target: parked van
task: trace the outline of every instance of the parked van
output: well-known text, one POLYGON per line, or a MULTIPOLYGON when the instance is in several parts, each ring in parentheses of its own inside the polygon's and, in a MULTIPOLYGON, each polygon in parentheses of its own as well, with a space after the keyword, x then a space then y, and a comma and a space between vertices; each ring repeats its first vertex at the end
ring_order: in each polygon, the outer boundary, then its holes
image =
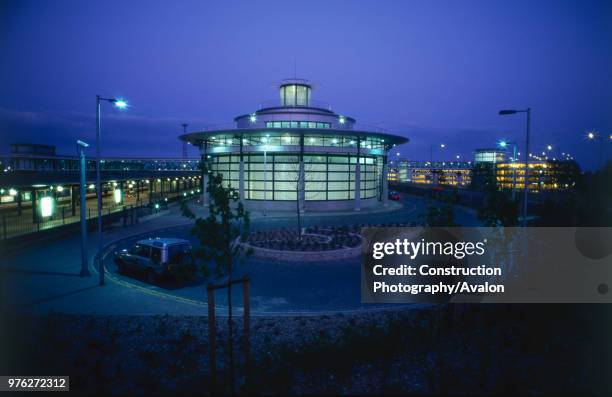
POLYGON ((161 277, 169 276, 178 279, 195 276, 195 263, 190 242, 188 240, 173 238, 152 238, 139 241, 130 248, 115 253, 114 260, 118 267, 119 272, 123 274, 131 272, 145 274, 148 283, 156 283, 161 277))

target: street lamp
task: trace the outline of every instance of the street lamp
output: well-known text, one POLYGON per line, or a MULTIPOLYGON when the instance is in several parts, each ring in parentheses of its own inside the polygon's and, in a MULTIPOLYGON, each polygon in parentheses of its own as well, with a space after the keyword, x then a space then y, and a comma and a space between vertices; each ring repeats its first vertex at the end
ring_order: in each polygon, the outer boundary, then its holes
POLYGON ((90 145, 80 140, 77 140, 77 150, 80 160, 80 187, 79 191, 80 207, 80 217, 81 239, 81 266, 80 277, 91 276, 88 269, 87 246, 86 203, 86 160, 85 149, 90 145))
POLYGON ((97 207, 98 241, 98 258, 99 280, 99 285, 104 285, 104 270, 102 256, 103 235, 102 228, 102 202, 101 179, 100 175, 101 163, 100 154, 101 150, 100 123, 100 116, 101 102, 106 101, 111 103, 121 110, 125 109, 129 106, 126 101, 120 98, 106 98, 96 95, 96 178, 97 200, 97 207))
MULTIPOLYGON (((524 110, 500 110, 498 115, 512 115, 518 113, 526 113, 526 134, 525 149, 525 153, 529 154, 530 132, 530 128, 531 110, 532 109, 528 108, 524 110)), ((528 193, 529 175, 529 156, 525 156, 524 188, 523 216, 522 225, 525 226, 527 225, 528 193)))

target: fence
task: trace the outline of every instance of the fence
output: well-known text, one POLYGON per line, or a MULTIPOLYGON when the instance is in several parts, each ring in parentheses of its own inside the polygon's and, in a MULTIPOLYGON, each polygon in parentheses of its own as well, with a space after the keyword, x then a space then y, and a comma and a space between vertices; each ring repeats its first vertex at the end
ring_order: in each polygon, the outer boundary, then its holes
MULTIPOLYGON (((71 226, 80 223, 79 211, 77 206, 76 215, 72 215, 72 211, 70 207, 64 206, 59 208, 52 216, 44 218, 34 222, 30 216, 21 216, 13 214, 6 214, 1 216, 0 234, 3 240, 56 228, 71 226)), ((107 227, 112 224, 122 221, 123 227, 137 223, 140 218, 162 210, 167 209, 167 202, 164 202, 156 204, 145 204, 141 202, 136 204, 124 205, 113 205, 105 207, 102 212, 103 227, 107 227)), ((88 230, 96 229, 97 222, 93 221, 97 218, 97 207, 87 209, 88 230)))

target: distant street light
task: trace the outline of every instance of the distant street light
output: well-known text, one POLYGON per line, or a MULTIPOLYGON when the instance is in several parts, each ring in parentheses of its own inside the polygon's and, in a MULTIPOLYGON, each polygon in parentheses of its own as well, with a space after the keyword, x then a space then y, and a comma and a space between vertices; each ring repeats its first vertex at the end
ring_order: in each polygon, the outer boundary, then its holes
MULTIPOLYGON (((525 156, 525 161, 524 184, 524 191, 523 214, 522 225, 527 226, 528 195, 529 173, 529 156, 525 156)), ((530 133, 530 126, 531 112, 530 108, 523 110, 500 110, 498 115, 512 115, 518 113, 526 113, 526 134, 525 149, 525 153, 529 153, 530 133)))
POLYGON ((100 120, 101 116, 100 112, 101 106, 101 101, 106 101, 112 103, 119 109, 125 109, 129 106, 125 100, 118 98, 106 98, 96 95, 96 178, 97 200, 97 213, 98 217, 97 221, 98 227, 98 256, 99 282, 100 285, 104 285, 104 269, 102 257, 103 234, 102 229, 102 202, 101 179, 100 175, 101 169, 101 160, 100 156, 101 150, 101 141, 100 120))

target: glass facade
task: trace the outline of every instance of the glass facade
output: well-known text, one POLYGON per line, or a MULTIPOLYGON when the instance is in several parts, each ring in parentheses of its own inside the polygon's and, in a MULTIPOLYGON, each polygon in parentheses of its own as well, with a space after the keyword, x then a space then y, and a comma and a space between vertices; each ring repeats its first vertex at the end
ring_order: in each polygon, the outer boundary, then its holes
MULTIPOLYGON (((299 160, 297 154, 257 154, 244 154, 244 167, 245 199, 252 200, 275 200, 280 201, 297 200, 299 185, 299 160)), ((304 193, 306 201, 347 200, 354 200, 355 182, 355 166, 357 162, 357 157, 348 155, 304 154, 304 193)), ((361 165, 360 169, 361 199, 377 198, 380 193, 380 182, 382 178, 382 162, 375 156, 363 156, 359 159, 361 165)), ((239 187, 239 165, 240 159, 238 155, 215 155, 210 160, 211 172, 223 174, 225 186, 239 187)))
MULTIPOLYGON (((286 145, 290 146, 295 145, 299 145, 300 137, 299 133, 288 131, 272 131, 269 133, 254 135, 245 135, 242 139, 243 146, 259 146, 264 145, 277 146, 286 145)), ((338 135, 310 134, 304 133, 304 146, 334 147, 343 147, 356 148, 357 142, 355 137, 338 135)), ((213 147, 234 146, 238 149, 241 137, 233 135, 218 135, 210 138, 209 145, 213 147)), ((385 150, 385 144, 384 139, 376 137, 369 137, 361 139, 361 148, 371 150, 369 149, 385 150)))
POLYGON ((319 128, 317 129, 331 128, 331 123, 325 122, 303 121, 269 121, 264 125, 268 128, 319 128))
POLYGON ((288 84, 280 87, 280 97, 282 106, 300 106, 305 107, 309 106, 310 98, 310 92, 311 88, 307 85, 295 84, 288 84))

